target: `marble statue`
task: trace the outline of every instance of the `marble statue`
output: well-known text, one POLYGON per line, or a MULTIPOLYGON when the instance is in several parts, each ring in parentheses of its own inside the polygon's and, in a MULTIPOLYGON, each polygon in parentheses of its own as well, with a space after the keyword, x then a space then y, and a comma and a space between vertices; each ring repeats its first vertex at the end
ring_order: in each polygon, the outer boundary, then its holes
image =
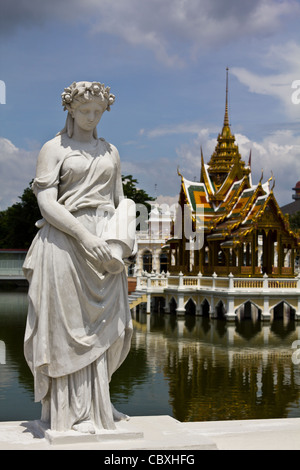
POLYGON ((35 401, 42 401, 42 412, 41 421, 49 423, 49 429, 56 431, 74 430, 93 434, 105 429, 115 429, 116 421, 128 418, 114 408, 110 401, 109 384, 113 373, 122 363, 129 352, 132 333, 132 325, 128 299, 128 288, 125 264, 135 251, 135 207, 133 201, 124 198, 122 186, 119 154, 115 146, 98 137, 96 128, 105 110, 109 111, 115 99, 109 88, 98 82, 75 82, 61 93, 63 108, 68 111, 65 128, 43 146, 38 157, 36 173, 33 185, 43 219, 37 222, 39 230, 31 245, 24 263, 23 270, 29 282, 29 304, 24 343, 24 354, 34 376, 35 401))

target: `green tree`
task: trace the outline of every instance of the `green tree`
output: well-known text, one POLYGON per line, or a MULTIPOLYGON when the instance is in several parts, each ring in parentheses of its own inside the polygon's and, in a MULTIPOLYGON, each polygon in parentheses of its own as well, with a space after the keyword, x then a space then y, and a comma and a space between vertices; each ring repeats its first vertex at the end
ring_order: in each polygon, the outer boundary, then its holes
POLYGON ((31 189, 32 181, 29 186, 24 190, 23 195, 19 197, 21 201, 14 204, 4 211, 0 212, 0 248, 23 248, 25 249, 29 247, 37 231, 35 223, 41 216, 35 196, 31 189))
POLYGON ((144 209, 142 212, 138 206, 142 205, 146 207, 148 215, 151 209, 151 205, 148 203, 155 200, 155 199, 147 194, 144 190, 137 188, 138 180, 134 179, 132 175, 128 175, 126 176, 122 175, 122 179, 124 195, 129 199, 133 200, 137 205, 137 222, 136 231, 147 229, 146 220, 145 221, 146 215, 144 209))
POLYGON ((147 207, 148 213, 151 208, 150 201, 154 201, 155 199, 147 194, 144 190, 140 189, 136 186, 138 183, 137 179, 134 179, 132 175, 128 175, 126 176, 122 175, 122 178, 124 194, 128 199, 132 199, 136 204, 143 204, 147 207))
POLYGON ((300 211, 297 212, 289 215, 289 220, 291 229, 297 232, 298 231, 300 230, 300 211))
MULTIPOLYGON (((25 249, 29 248, 34 237, 38 230, 35 225, 36 221, 42 218, 37 202, 37 200, 31 188, 32 180, 28 187, 24 190, 23 195, 19 197, 20 201, 14 204, 4 211, 0 211, 0 248, 6 248, 25 249)), ((143 190, 136 187, 138 181, 132 177, 132 175, 122 176, 123 187, 125 196, 133 200, 138 204, 144 204, 149 211, 150 205, 146 202, 155 200, 143 190)))

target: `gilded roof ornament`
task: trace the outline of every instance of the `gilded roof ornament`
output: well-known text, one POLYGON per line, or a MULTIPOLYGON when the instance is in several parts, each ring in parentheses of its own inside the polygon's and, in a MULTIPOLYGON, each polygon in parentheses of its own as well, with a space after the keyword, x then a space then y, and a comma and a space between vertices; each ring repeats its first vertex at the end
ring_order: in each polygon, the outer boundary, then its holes
POLYGON ((237 144, 235 142, 235 137, 231 132, 229 121, 228 100, 228 66, 226 69, 226 86, 225 109, 224 119, 222 131, 219 134, 217 140, 217 144, 208 164, 208 172, 215 186, 215 192, 214 199, 223 200, 224 192, 233 182, 235 178, 242 179, 243 176, 249 174, 249 165, 245 168, 245 163, 241 158, 237 144), (226 181, 226 185, 222 184, 226 181))
POLYGON ((226 91, 225 108, 224 123, 223 127, 228 126, 229 126, 229 122, 228 107, 228 70, 229 70, 227 66, 226 71, 226 91))

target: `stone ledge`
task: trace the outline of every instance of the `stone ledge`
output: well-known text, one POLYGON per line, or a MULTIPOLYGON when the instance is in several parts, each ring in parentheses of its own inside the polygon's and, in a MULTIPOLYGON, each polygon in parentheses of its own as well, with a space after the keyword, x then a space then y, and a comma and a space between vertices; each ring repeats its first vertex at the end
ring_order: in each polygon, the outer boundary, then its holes
POLYGON ((51 436, 51 431, 46 438, 47 429, 41 427, 37 421, 11 422, 0 422, 0 450, 4 449, 9 450, 25 449, 32 450, 109 450, 189 450, 217 450, 217 446, 211 438, 188 429, 188 423, 182 423, 171 417, 166 415, 158 416, 144 416, 132 417, 127 421, 122 421, 118 431, 113 434, 109 431, 105 437, 102 433, 95 439, 95 435, 81 435, 73 441, 73 432, 71 436, 51 436))
POLYGON ((127 421, 116 422, 116 430, 102 430, 96 434, 82 433, 72 430, 65 432, 59 432, 50 430, 47 425, 41 421, 32 421, 31 428, 33 434, 41 438, 45 438, 51 445, 78 444, 91 443, 101 443, 105 441, 128 440, 142 439, 144 437, 144 433, 132 427, 126 425, 127 421))
POLYGON ((244 420, 196 422, 180 422, 169 416, 162 415, 158 416, 141 416, 133 417, 128 421, 123 423, 128 431, 137 430, 143 433, 144 437, 132 439, 109 439, 96 442, 84 442, 57 444, 52 444, 44 437, 38 436, 34 421, 0 422, 0 450, 78 450, 133 451, 145 450, 166 451, 183 451, 187 454, 195 454, 199 450, 300 450, 300 418, 263 419, 259 420, 244 420))

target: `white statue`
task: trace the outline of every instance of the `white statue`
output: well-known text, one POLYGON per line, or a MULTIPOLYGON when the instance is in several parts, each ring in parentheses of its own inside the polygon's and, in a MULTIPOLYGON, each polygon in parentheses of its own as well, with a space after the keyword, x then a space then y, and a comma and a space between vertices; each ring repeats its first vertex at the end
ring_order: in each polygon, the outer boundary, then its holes
POLYGON ((112 374, 121 364, 129 352, 132 333, 131 315, 128 303, 128 287, 123 258, 131 256, 134 250, 135 228, 135 207, 132 201, 124 198, 121 178, 119 154, 116 148, 102 138, 98 139, 96 128, 105 110, 109 110, 115 98, 105 86, 96 82, 75 82, 62 93, 62 103, 68 114, 65 128, 55 137, 44 145, 38 157, 36 176, 33 186, 43 218, 38 224, 39 230, 28 252, 23 268, 29 283, 29 306, 24 345, 25 356, 34 376, 35 390, 35 401, 42 401, 42 421, 48 422, 51 430, 62 431, 73 429, 81 432, 96 433, 104 429, 115 429, 115 421, 127 417, 115 410, 110 401, 109 384, 112 374))

